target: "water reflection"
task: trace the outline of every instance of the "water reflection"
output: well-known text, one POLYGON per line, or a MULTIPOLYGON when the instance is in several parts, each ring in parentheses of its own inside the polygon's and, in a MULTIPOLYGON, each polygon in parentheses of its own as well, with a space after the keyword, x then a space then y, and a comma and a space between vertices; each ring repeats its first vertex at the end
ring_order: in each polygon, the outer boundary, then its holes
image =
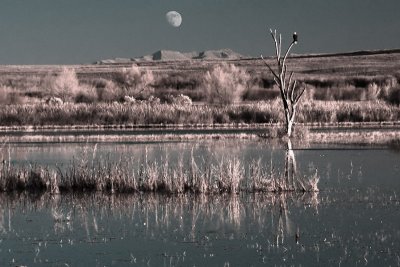
POLYGON ((172 232, 181 236, 185 242, 200 242, 204 237, 204 233, 215 233, 236 234, 249 231, 251 227, 260 231, 272 231, 281 244, 286 235, 294 237, 290 217, 290 206, 313 208, 316 212, 319 203, 318 194, 314 192, 301 194, 258 194, 228 195, 193 195, 189 194, 170 196, 157 194, 115 195, 96 194, 86 195, 54 195, 44 194, 35 198, 27 194, 11 195, 0 194, 0 232, 4 234, 15 232, 19 225, 13 225, 14 217, 33 212, 47 214, 42 218, 52 225, 53 233, 58 235, 67 233, 72 234, 77 228, 85 230, 87 240, 93 240, 99 234, 114 226, 103 224, 112 218, 128 226, 141 227, 145 236, 149 237, 162 235, 163 233, 172 232))
MULTIPOLYGON (((98 194, 73 196, 69 195, 52 196, 47 194, 35 197, 25 194, 8 196, 4 194, 0 194, 0 235, 3 242, 0 248, 8 247, 18 249, 11 244, 18 244, 28 248, 34 243, 43 242, 47 247, 40 246, 41 253, 37 255, 34 247, 31 253, 22 253, 14 256, 25 258, 32 255, 36 262, 45 261, 39 257, 45 255, 52 256, 49 252, 52 246, 65 246, 72 247, 87 244, 109 244, 119 242, 124 239, 130 239, 134 247, 140 246, 141 240, 154 240, 154 242, 188 244, 192 247, 210 248, 215 253, 220 253, 211 248, 215 242, 247 239, 247 235, 255 237, 260 236, 267 239, 271 247, 279 247, 285 243, 285 239, 295 240, 295 235, 293 222, 290 218, 290 210, 296 208, 316 210, 319 202, 317 194, 306 194, 256 194, 234 195, 194 195, 168 196, 147 194, 139 195, 110 195, 98 194)), ((109 248, 113 255, 117 252, 109 248)), ((131 254, 138 258, 138 254, 131 254)))
POLYGON ((347 264, 351 265, 364 264, 363 256, 367 253, 368 264, 387 263, 395 266, 400 233, 397 226, 399 201, 396 194, 386 195, 376 191, 356 192, 346 199, 343 195, 320 193, 275 193, 227 195, 172 195, 150 194, 120 195, 93 194, 83 195, 56 195, 0 194, 0 239, 1 265, 41 265, 48 261, 50 265, 97 265, 122 265, 131 264, 139 266, 215 265, 220 266, 227 262, 234 265, 270 265, 283 263, 293 265, 347 264), (384 256, 380 252, 381 248, 385 250, 384 256))
MULTIPOLYGON (((187 143, 162 145, 156 144, 125 144, 115 148, 101 144, 93 148, 81 146, 83 157, 92 160, 110 152, 119 157, 122 153, 139 158, 147 149, 149 158, 161 161, 167 159, 173 161, 179 154, 188 155, 193 153, 196 159, 208 157, 217 161, 222 157, 235 156, 246 162, 260 158, 262 165, 267 166, 271 161, 288 185, 299 186, 295 181, 301 181, 311 165, 321 174, 320 193, 283 193, 200 195, 167 195, 157 194, 109 195, 103 194, 75 195, 71 194, 59 195, 0 194, 0 266, 17 265, 54 265, 63 266, 88 265, 185 266, 189 265, 220 266, 227 264, 242 266, 300 265, 307 266, 330 265, 363 265, 380 266, 399 265, 399 246, 400 232, 397 224, 400 219, 399 206, 399 153, 389 150, 370 148, 351 147, 347 149, 316 149, 298 150, 297 144, 281 146, 248 142, 206 142, 197 144, 187 143)), ((48 153, 53 159, 55 155, 44 146, 43 150, 37 149, 39 156, 48 153)), ((75 146, 59 152, 77 155, 75 146)), ((13 152, 4 148, 4 159, 12 158, 13 152)))

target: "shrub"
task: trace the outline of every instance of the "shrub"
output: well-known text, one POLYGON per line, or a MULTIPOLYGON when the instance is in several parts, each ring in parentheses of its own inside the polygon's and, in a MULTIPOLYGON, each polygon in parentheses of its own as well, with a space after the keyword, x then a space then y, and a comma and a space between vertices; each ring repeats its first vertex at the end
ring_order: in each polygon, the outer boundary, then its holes
POLYGON ((372 83, 368 85, 366 93, 366 100, 377 100, 381 93, 381 88, 378 84, 374 83, 372 83))
POLYGON ((242 97, 248 86, 248 83, 250 79, 250 75, 244 70, 232 64, 222 63, 213 68, 211 71, 207 71, 204 77, 204 88, 207 99, 209 103, 230 104, 241 101, 242 97))
POLYGON ((192 101, 190 97, 182 94, 180 94, 176 96, 172 95, 168 95, 166 98, 166 101, 170 104, 181 106, 188 106, 192 105, 192 101))
POLYGON ((57 75, 56 74, 52 72, 48 72, 40 81, 38 86, 43 93, 44 96, 53 96, 53 85, 57 75))
POLYGON ((200 73, 183 72, 179 72, 177 73, 171 73, 159 74, 157 79, 154 83, 154 88, 159 89, 165 89, 186 90, 194 90, 201 86, 202 81, 201 79, 201 75, 198 74, 200 73))
POLYGON ((171 96, 175 97, 180 94, 184 95, 188 97, 193 101, 191 102, 206 102, 206 98, 204 94, 204 91, 200 89, 195 90, 187 89, 178 90, 169 88, 171 89, 155 89, 153 96, 160 98, 161 102, 166 103, 171 103, 171 99, 170 98, 171 96))
POLYGON ((160 99, 158 97, 150 96, 147 100, 148 103, 153 105, 160 104, 160 99))
POLYGON ((154 76, 151 70, 145 69, 140 69, 137 65, 133 65, 129 68, 124 68, 115 75, 115 81, 119 87, 120 86, 123 91, 123 95, 127 95, 132 96, 136 98, 147 98, 154 93, 154 89, 152 86, 154 82, 154 76))
POLYGON ((2 86, 1 88, 0 86, 0 104, 10 105, 15 104, 23 104, 25 99, 19 94, 16 90, 6 86, 2 86))
POLYGON ((333 100, 340 101, 338 100, 351 101, 356 101, 365 100, 366 96, 366 93, 364 88, 357 88, 352 85, 338 84, 338 87, 320 88, 315 89, 314 92, 314 99, 317 100, 333 100))
POLYGON ((76 95, 75 98, 75 102, 78 103, 93 103, 97 101, 97 93, 95 88, 87 85, 88 86, 82 86, 80 90, 76 95))
POLYGON ((79 91, 80 91, 79 82, 74 69, 63 68, 59 74, 55 77, 49 74, 45 78, 43 85, 50 95, 61 98, 64 101, 69 101, 75 98, 79 91))
POLYGON ((272 88, 258 88, 252 87, 247 90, 243 96, 243 100, 253 101, 272 100, 280 96, 280 93, 278 89, 274 87, 272 88))
POLYGON ((63 103, 62 99, 55 97, 50 97, 46 99, 45 98, 45 103, 49 105, 62 105, 63 103))
POLYGON ((313 79, 309 79, 305 82, 309 85, 313 86, 317 88, 329 88, 334 86, 337 85, 337 81, 332 80, 328 80, 324 78, 315 78, 313 79))
POLYGON ((389 90, 387 101, 391 104, 398 105, 400 104, 400 87, 394 87, 389 90))
POLYGON ((124 96, 124 98, 123 98, 125 103, 135 103, 136 101, 136 99, 132 97, 128 96, 124 96))
POLYGON ((120 99, 122 94, 121 90, 119 89, 113 81, 108 80, 104 79, 101 79, 96 81, 95 85, 94 85, 96 90, 97 96, 98 101, 103 102, 112 102, 120 99))

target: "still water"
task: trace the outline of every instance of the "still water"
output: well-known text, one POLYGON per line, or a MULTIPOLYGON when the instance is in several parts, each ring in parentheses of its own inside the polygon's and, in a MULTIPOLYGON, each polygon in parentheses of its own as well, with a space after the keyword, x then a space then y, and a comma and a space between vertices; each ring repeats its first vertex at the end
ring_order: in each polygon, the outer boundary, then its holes
MULTIPOLYGON (((0 194, 0 266, 251 266, 400 266, 400 152, 385 146, 365 146, 347 145, 311 146, 303 144, 293 144, 297 175, 309 175, 317 170, 320 177, 319 192, 282 194, 200 195, 168 196, 159 194, 109 195, 96 194, 84 195, 34 196, 25 194, 15 195, 0 194)), ((1 157, 17 165, 42 164, 51 166, 67 164, 74 158, 82 158, 118 160, 122 157, 142 158, 145 154, 149 160, 172 161, 179 155, 193 155, 198 161, 207 156, 215 160, 230 157, 236 157, 247 163, 256 158, 280 172, 284 172, 287 151, 285 144, 273 144, 265 142, 231 140, 175 143, 99 143, 7 144, 2 146, 1 157)))

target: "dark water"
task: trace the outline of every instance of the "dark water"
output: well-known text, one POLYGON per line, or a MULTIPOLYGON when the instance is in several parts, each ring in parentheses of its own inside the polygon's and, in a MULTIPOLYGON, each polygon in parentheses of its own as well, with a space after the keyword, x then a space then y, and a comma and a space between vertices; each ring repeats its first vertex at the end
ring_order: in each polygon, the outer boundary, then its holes
MULTIPOLYGON (((320 179, 318 193, 218 195, 212 196, 122 195, 85 195, 37 196, 0 194, 0 266, 165 266, 400 266, 400 152, 387 147, 375 146, 310 146, 302 144, 294 144, 297 175, 308 175, 317 169, 320 179)), ((96 146, 91 144, 12 144, 2 147, 2 157, 16 164, 38 163, 51 165, 62 162, 68 163, 73 156, 107 157, 116 161, 121 155, 139 158, 145 153, 154 160, 173 160, 177 154, 193 154, 198 158, 209 156, 218 159, 224 157, 237 157, 246 162, 260 158, 266 164, 272 164, 279 171, 284 171, 286 150, 284 145, 245 141, 215 141, 199 143, 100 144, 96 146)))

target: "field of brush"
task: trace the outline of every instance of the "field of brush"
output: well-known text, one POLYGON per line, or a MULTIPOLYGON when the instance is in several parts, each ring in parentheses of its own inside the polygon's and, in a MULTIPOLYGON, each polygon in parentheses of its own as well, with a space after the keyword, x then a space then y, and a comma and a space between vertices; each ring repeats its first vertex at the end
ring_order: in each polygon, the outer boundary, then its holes
MULTIPOLYGON (((115 64, 60 66, 0 66, 0 126, 87 125, 143 125, 192 124, 251 123, 281 123, 284 117, 279 97, 279 91, 261 59, 244 59, 228 61, 204 61, 200 60, 182 61, 138 62, 133 67, 129 64, 115 64), (63 103, 53 102, 52 98, 60 99, 63 103)), ((400 51, 388 51, 325 55, 294 56, 288 59, 287 64, 295 73, 295 78, 307 89, 300 104, 296 121, 300 123, 395 122, 400 120, 400 51)), ((274 65, 273 58, 267 58, 269 64, 274 65)))

